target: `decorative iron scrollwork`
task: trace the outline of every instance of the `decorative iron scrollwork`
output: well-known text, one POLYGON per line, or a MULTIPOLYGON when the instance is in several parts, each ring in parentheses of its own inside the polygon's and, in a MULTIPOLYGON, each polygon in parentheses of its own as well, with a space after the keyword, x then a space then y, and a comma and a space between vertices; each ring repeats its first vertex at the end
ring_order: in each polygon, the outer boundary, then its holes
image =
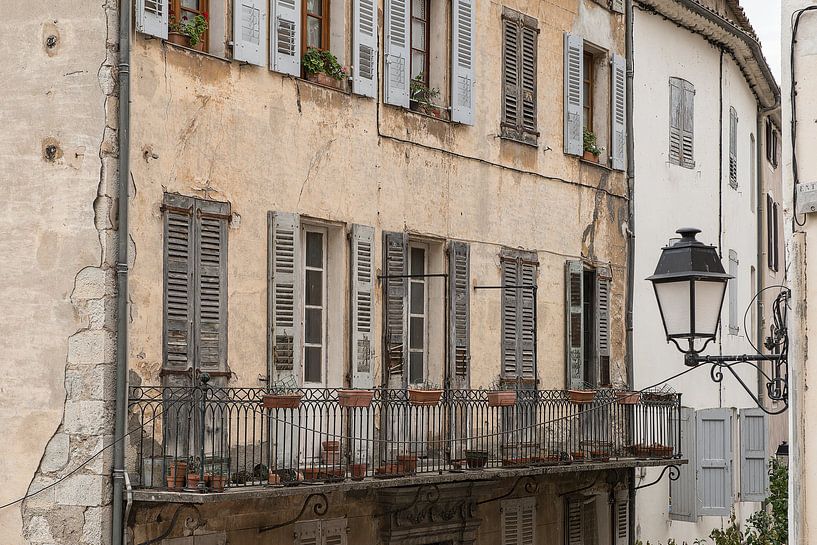
POLYGON ((313 498, 317 499, 314 504, 312 510, 315 516, 320 517, 324 516, 328 512, 329 504, 328 497, 322 493, 313 493, 306 497, 299 513, 293 518, 282 523, 262 527, 258 529, 258 533, 262 533, 293 524, 299 520, 300 520, 304 513, 305 513, 310 502, 313 498))
POLYGON ((665 474, 669 471, 669 477, 670 481, 677 481, 680 477, 680 470, 679 466, 675 465, 669 465, 664 467, 658 478, 652 482, 644 485, 637 486, 633 489, 637 490, 652 486, 656 484, 661 481, 665 474))

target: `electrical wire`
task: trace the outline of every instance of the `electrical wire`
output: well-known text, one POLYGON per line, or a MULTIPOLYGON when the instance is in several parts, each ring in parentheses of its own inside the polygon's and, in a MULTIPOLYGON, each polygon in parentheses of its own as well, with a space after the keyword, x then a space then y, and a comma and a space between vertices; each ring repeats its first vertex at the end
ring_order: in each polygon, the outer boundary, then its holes
MULTIPOLYGON (((749 312, 751 310, 752 306, 759 296, 766 291, 772 289, 776 288, 780 288, 779 296, 784 290, 788 290, 788 287, 781 285, 770 285, 757 292, 748 305, 744 314, 743 321, 744 331, 748 331, 747 324, 746 320, 749 312)), ((760 349, 752 342, 751 336, 747 334, 746 338, 752 348, 759 354, 761 353, 760 349)), ((760 343, 761 341, 759 338, 758 340, 760 343)))

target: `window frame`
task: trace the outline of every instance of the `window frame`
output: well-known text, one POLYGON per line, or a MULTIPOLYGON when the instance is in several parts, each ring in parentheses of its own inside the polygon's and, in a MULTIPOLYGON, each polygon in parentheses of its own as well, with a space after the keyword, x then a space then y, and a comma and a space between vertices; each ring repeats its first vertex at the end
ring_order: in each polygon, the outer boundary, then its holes
POLYGON ((594 91, 596 83, 595 54, 586 48, 583 51, 582 82, 585 87, 583 95, 582 113, 583 113, 583 128, 594 133, 594 118, 595 110, 594 91))
POLYGON ((429 254, 429 244, 410 240, 408 246, 408 271, 410 275, 408 279, 407 332, 408 355, 406 379, 409 385, 424 383, 428 377, 429 345, 429 291, 426 277, 413 277, 415 273, 412 269, 412 251, 416 249, 423 251, 423 264, 422 275, 428 274, 429 254), (423 318, 422 346, 419 350, 411 347, 412 332, 412 318, 423 318), (412 291, 415 285, 423 286, 423 310, 421 314, 412 313, 412 291), (422 376, 420 381, 412 380, 412 370, 411 355, 418 352, 422 354, 422 376))
POLYGON ((322 51, 330 51, 330 37, 331 33, 330 22, 330 0, 319 0, 323 13, 322 15, 316 15, 309 12, 307 0, 302 0, 301 13, 301 51, 302 55, 306 54, 310 48, 322 51), (321 20, 321 47, 315 48, 308 45, 308 29, 307 22, 310 17, 321 20))
POLYGON ((696 93, 695 87, 692 82, 676 76, 669 76, 669 116, 668 121, 669 139, 668 162, 684 168, 695 169, 695 118, 694 101, 696 93), (673 87, 680 91, 679 118, 679 127, 673 127, 672 122, 673 111, 672 92, 673 87), (679 146, 677 161, 672 154, 672 135, 674 130, 678 131, 679 146), (685 159, 685 133, 689 133, 690 146, 689 161, 685 159), (689 92, 691 99, 687 100, 689 92))
POLYGON ((301 231, 302 258, 299 267, 301 275, 300 282, 303 292, 300 314, 303 326, 303 335, 300 349, 302 361, 302 385, 325 385, 327 378, 327 325, 328 303, 328 228, 312 224, 302 224, 301 231), (307 242, 309 233, 319 233, 322 238, 322 268, 307 265, 307 242), (322 280, 321 301, 320 306, 307 304, 307 271, 320 271, 322 280), (321 313, 321 325, 320 344, 307 342, 306 313, 307 309, 319 309, 321 313), (312 348, 317 347, 321 349, 320 366, 320 381, 307 381, 307 362, 306 351, 308 347, 312 348))
MULTIPOLYGON (((198 0, 199 4, 199 10, 195 10, 181 6, 183 0, 170 0, 169 21, 174 19, 179 22, 181 21, 181 15, 182 11, 198 14, 209 14, 209 7, 210 0, 198 0)), ((209 24, 209 16, 208 19, 208 27, 203 34, 201 42, 203 51, 209 51, 209 35, 210 31, 209 24)))
POLYGON ((424 56, 423 68, 421 72, 422 77, 420 80, 425 86, 430 88, 430 64, 431 48, 430 44, 431 40, 431 0, 409 0, 409 7, 409 64, 410 62, 409 72, 412 82, 415 78, 411 75, 414 71, 414 51, 421 52, 424 56), (419 49, 414 47, 413 37, 415 20, 420 22, 424 25, 425 31, 425 49, 419 49), (415 2, 422 2, 425 6, 425 12, 426 18, 422 19, 415 16, 414 11, 415 2))

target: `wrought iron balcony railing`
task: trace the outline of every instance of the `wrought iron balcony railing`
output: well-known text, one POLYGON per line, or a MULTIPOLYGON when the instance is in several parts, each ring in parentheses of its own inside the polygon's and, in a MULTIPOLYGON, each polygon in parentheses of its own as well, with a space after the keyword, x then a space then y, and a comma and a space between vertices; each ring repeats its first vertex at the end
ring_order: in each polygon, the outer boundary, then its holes
POLYGON ((201 387, 132 387, 129 401, 131 434, 129 471, 138 474, 138 485, 147 488, 214 490, 229 487, 267 484, 294 485, 302 482, 354 480, 507 467, 605 462, 613 459, 678 457, 680 394, 648 393, 635 394, 612 390, 599 390, 582 400, 574 392, 557 390, 521 390, 499 395, 483 390, 449 390, 429 394, 440 399, 417 403, 410 391, 382 389, 355 391, 304 388, 292 391, 289 396, 270 397, 264 389, 219 388, 201 387))

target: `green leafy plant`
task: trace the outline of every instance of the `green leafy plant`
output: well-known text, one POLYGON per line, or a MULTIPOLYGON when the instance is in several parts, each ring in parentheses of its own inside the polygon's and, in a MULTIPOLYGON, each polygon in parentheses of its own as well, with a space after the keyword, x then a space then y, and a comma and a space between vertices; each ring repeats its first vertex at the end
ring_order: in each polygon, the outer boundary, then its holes
POLYGON ((329 51, 321 50, 314 48, 309 48, 303 57, 302 62, 304 69, 307 74, 314 74, 323 73, 337 80, 342 80, 348 77, 348 73, 347 68, 341 65, 336 57, 329 51))
POLYGON ((423 74, 421 73, 411 79, 410 86, 410 99, 418 104, 433 108, 436 107, 435 101, 440 97, 440 92, 438 88, 429 87, 423 80, 423 74))
POLYGON ((194 46, 200 43, 204 34, 207 30, 209 26, 208 20, 210 16, 205 11, 201 14, 195 15, 191 21, 187 15, 183 16, 180 22, 172 17, 168 25, 169 31, 182 34, 188 36, 190 40, 190 44, 194 46))
POLYGON ((605 150, 597 146, 597 139, 595 134, 591 131, 585 128, 583 131, 583 149, 597 157, 605 150))

